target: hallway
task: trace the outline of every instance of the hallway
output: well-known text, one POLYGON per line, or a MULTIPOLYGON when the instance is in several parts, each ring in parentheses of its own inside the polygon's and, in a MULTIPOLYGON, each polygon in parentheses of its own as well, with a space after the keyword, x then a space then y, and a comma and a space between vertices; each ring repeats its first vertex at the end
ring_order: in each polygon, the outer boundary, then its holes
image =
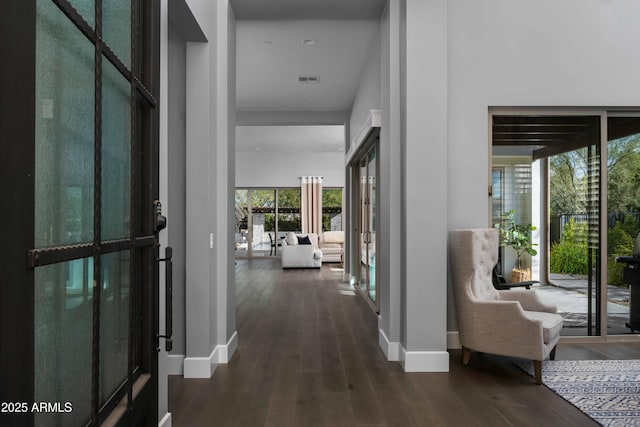
MULTIPOLYGON (((186 379, 172 375, 169 380, 169 406, 174 426, 352 426, 513 425, 523 426, 546 425, 596 425, 587 417, 544 386, 535 386, 530 378, 513 366, 509 358, 475 354, 469 367, 461 367, 459 351, 452 351, 450 373, 405 373, 398 362, 387 362, 378 344, 377 318, 365 301, 348 284, 341 281, 342 274, 325 264, 321 270, 282 270, 277 259, 239 260, 236 266, 237 313, 239 346, 229 365, 219 365, 211 379, 186 379)), ((586 345, 559 346, 558 359, 632 358, 640 356, 639 346, 630 344, 586 345)))

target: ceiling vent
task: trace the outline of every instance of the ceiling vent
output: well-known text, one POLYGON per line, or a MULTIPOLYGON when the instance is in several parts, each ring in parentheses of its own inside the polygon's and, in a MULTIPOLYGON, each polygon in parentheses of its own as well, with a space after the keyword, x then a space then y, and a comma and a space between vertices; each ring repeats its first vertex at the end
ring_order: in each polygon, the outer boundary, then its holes
POLYGON ((315 84, 319 83, 319 76, 308 75, 306 76, 300 76, 298 77, 298 81, 299 83, 308 84, 315 84))

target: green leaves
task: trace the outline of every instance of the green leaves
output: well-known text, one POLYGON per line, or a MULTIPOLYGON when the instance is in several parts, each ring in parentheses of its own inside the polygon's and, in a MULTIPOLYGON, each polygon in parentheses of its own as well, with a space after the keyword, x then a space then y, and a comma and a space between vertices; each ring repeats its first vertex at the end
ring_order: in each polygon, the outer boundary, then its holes
POLYGON ((532 242, 532 231, 536 230, 536 227, 530 224, 519 224, 515 222, 516 210, 511 210, 502 214, 500 222, 495 225, 499 232, 500 244, 503 246, 510 246, 515 250, 517 255, 516 268, 521 268, 521 255, 526 252, 532 256, 537 255, 537 251, 533 247, 538 245, 532 242))

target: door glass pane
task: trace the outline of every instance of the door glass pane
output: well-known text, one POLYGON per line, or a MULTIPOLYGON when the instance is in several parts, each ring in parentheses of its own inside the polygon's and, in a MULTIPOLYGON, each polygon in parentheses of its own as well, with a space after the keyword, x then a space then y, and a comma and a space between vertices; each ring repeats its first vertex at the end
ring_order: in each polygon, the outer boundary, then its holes
POLYGON ((130 251, 124 251, 109 254, 102 257, 102 286, 100 304, 101 309, 100 318, 101 331, 100 336, 101 345, 100 364, 100 399, 101 405, 113 394, 126 379, 128 371, 129 321, 130 273, 130 251))
POLYGON ((130 68, 131 56, 131 2, 128 0, 102 0, 103 39, 106 43, 126 66, 130 68))
POLYGON ((68 412, 42 413, 34 413, 35 425, 41 426, 74 425, 85 425, 90 417, 91 406, 92 320, 93 263, 90 258, 35 268, 34 311, 35 335, 34 352, 35 394, 34 398, 36 402, 62 402, 63 408, 67 408, 68 412))
POLYGON ((235 193, 235 254, 239 257, 244 257, 248 256, 248 245, 249 241, 248 224, 249 219, 248 206, 248 196, 249 190, 245 189, 238 189, 235 193))
POLYGON ((491 224, 495 224, 499 222, 501 218, 504 211, 503 184, 504 167, 494 167, 492 171, 492 220, 491 224))
POLYGON ((107 59, 103 57, 102 122, 102 190, 101 194, 102 206, 102 239, 106 240, 129 237, 129 232, 131 177, 131 143, 130 84, 107 59))
POLYGON ((252 232, 251 236, 252 256, 271 256, 275 255, 276 240, 275 231, 275 190, 271 189, 251 189, 252 213, 252 232))
POLYGON ((36 56, 36 98, 35 221, 35 246, 39 248, 88 242, 93 239, 94 125, 94 76, 93 65, 94 47, 51 1, 38 1, 37 5, 36 56))
POLYGON ((95 0, 69 0, 69 2, 90 26, 93 27, 95 26, 95 0))
POLYGON ((376 180, 377 176, 376 167, 376 152, 375 149, 369 153, 368 164, 367 189, 369 201, 368 206, 368 230, 369 234, 368 243, 368 263, 369 275, 368 294, 372 302, 376 303, 377 294, 376 281, 376 232, 377 228, 376 221, 376 180))
POLYGON ((335 231, 342 230, 342 188, 324 188, 322 193, 323 227, 323 231, 335 231))
POLYGON ((640 292, 637 285, 629 287, 629 277, 625 278, 624 269, 628 266, 624 263, 616 262, 616 257, 633 255, 634 243, 640 234, 640 117, 610 117, 608 121, 608 211, 607 286, 607 316, 608 334, 626 334, 640 330, 640 292))
POLYGON ((595 330, 595 287, 597 259, 597 234, 593 235, 598 220, 593 198, 589 197, 589 189, 593 183, 590 177, 589 149, 585 147, 550 157, 550 199, 551 211, 559 224, 557 236, 552 236, 550 259, 550 281, 555 287, 550 289, 562 291, 556 296, 558 308, 564 319, 563 335, 592 335, 595 330))
POLYGON ((279 238, 283 238, 287 232, 292 232, 301 233, 301 188, 284 188, 278 190, 278 226, 279 238))
POLYGON ((601 296, 600 261, 600 140, 599 117, 565 117, 566 124, 583 122, 583 129, 579 137, 560 145, 557 149, 558 153, 549 157, 549 200, 551 216, 549 267, 551 287, 545 287, 543 290, 549 302, 553 302, 564 319, 563 335, 582 336, 600 334, 600 302, 601 296))
POLYGON ((360 238, 359 245, 360 261, 359 284, 360 288, 365 295, 368 295, 370 278, 369 261, 369 243, 370 213, 368 205, 369 203, 369 193, 368 178, 367 161, 365 158, 360 164, 359 194, 360 198, 359 202, 360 208, 360 238))

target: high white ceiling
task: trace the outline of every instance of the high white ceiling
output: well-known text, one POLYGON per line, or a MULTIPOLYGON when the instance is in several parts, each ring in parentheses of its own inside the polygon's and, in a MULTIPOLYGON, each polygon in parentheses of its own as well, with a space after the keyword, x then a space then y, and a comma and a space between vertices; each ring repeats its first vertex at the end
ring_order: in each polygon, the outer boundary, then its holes
MULTIPOLYGON (((285 113, 310 112, 333 112, 348 113, 353 103, 370 45, 379 29, 379 20, 387 0, 230 0, 236 19, 236 105, 239 112, 285 113), (320 82, 303 84, 298 81, 300 76, 315 76, 320 82)), ((338 151, 344 142, 344 130, 337 130, 334 126, 307 128, 305 137, 305 128, 300 126, 246 126, 239 126, 236 136, 237 151, 267 150, 296 151, 307 150, 311 152, 326 151, 338 151), (340 138, 341 144, 335 142, 336 135, 340 138)), ((280 113, 278 125, 285 124, 280 113)), ((292 120, 291 124, 301 125, 299 120, 292 120)))
POLYGON ((281 20, 237 21, 237 72, 236 76, 237 108, 241 111, 349 111, 353 102, 370 44, 378 27, 377 21, 326 20, 318 21, 281 20), (300 76, 317 76, 319 83, 299 83, 300 76), (304 45, 305 40, 314 40, 316 45, 304 45))

